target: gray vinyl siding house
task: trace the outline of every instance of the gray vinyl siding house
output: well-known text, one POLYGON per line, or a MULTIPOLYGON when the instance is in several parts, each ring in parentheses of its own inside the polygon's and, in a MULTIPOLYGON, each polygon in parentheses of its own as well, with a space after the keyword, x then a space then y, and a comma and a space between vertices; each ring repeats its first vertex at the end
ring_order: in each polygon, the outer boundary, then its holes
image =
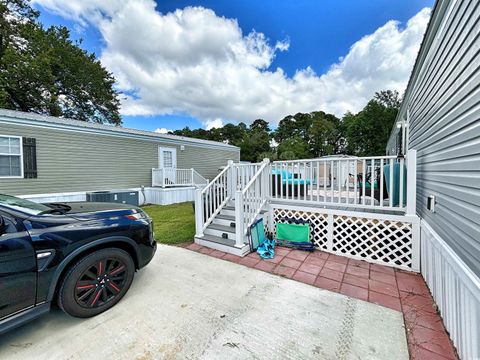
POLYGON ((152 186, 152 168, 159 168, 159 148, 176 149, 176 167, 186 169, 193 168, 207 179, 213 179, 221 167, 226 165, 228 160, 239 161, 240 153, 239 148, 226 144, 215 142, 144 131, 127 129, 107 125, 91 124, 79 121, 5 110, 0 110, 0 137, 7 136, 35 139, 36 149, 36 178, 24 176, 0 177, 0 192, 16 195, 52 194, 145 187, 152 186))
POLYGON ((422 272, 439 306, 447 328, 451 334, 462 358, 477 358, 480 354, 480 145, 480 2, 463 0, 455 1, 445 0, 437 2, 404 98, 401 109, 387 147, 387 152, 393 154, 411 149, 417 150, 417 211, 422 220, 422 272), (434 201, 434 209, 427 208, 427 200, 430 196, 434 201))

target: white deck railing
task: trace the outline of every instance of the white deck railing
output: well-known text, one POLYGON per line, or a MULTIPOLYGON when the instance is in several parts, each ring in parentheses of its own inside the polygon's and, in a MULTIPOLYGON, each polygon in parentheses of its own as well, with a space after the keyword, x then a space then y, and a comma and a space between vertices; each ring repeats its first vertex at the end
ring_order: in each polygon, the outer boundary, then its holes
POLYGON ((215 217, 228 202, 231 198, 232 190, 231 181, 229 182, 233 166, 233 162, 229 161, 227 166, 206 186, 202 189, 197 189, 195 196, 195 209, 196 231, 196 236, 203 236, 204 229, 212 222, 215 217))
POLYGON ((285 161, 276 161, 271 164, 271 190, 270 199, 288 202, 301 202, 348 207, 376 208, 405 211, 410 214, 415 214, 415 191, 409 191, 407 197, 407 189, 415 189, 416 167, 415 150, 410 150, 406 157, 389 156, 367 157, 328 158, 285 161))
POLYGON ((208 180, 205 178, 194 169, 160 168, 152 168, 152 186, 168 187, 185 186, 200 186, 208 184, 208 180))
POLYGON ((241 163, 239 164, 233 164, 233 169, 232 176, 234 180, 234 191, 243 190, 259 170, 263 163, 251 163, 245 164, 241 163))
POLYGON ((237 190, 235 196, 235 212, 236 234, 236 242, 239 247, 243 246, 245 236, 249 227, 255 220, 260 213, 269 196, 269 187, 270 173, 269 160, 265 159, 261 164, 256 164, 257 170, 242 190, 237 190))

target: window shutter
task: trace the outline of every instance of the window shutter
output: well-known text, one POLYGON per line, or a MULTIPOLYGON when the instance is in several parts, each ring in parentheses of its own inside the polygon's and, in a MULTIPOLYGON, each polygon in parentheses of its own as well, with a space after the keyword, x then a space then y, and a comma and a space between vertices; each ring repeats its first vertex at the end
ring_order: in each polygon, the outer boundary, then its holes
POLYGON ((29 138, 23 137, 23 152, 24 178, 37 178, 37 168, 36 147, 36 138, 29 138))

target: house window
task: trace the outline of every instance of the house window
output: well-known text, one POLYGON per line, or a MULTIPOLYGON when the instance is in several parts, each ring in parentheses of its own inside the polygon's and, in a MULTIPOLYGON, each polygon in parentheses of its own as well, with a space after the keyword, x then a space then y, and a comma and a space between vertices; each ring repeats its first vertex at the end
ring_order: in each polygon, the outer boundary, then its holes
POLYGON ((22 138, 13 136, 6 136, 0 135, 0 177, 22 177, 22 138))
POLYGON ((163 161, 164 167, 169 168, 173 167, 173 155, 171 151, 164 151, 163 154, 163 161))

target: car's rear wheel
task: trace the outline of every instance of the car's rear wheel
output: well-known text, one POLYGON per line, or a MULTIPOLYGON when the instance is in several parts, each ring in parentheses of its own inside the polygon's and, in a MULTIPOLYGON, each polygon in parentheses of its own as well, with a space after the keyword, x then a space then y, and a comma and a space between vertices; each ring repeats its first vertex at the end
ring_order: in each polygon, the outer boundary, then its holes
POLYGON ((81 259, 72 266, 64 278, 59 291, 58 300, 59 305, 62 310, 72 316, 84 318, 94 316, 114 306, 125 294, 128 290, 133 280, 135 269, 134 263, 130 255, 126 252, 120 249, 114 248, 107 248, 92 253, 81 259))

